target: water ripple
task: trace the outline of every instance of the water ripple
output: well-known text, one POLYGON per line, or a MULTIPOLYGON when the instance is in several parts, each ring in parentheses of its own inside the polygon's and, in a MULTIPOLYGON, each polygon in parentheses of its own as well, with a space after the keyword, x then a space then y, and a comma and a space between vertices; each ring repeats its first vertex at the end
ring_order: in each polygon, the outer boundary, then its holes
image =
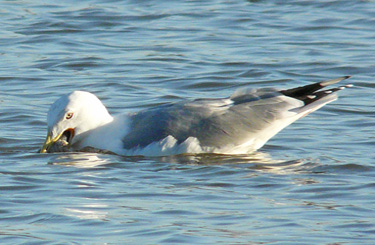
POLYGON ((375 90, 373 57, 374 51, 375 1, 174 1, 108 1, 96 0, 79 2, 47 0, 43 4, 33 1, 1 1, 0 66, 0 207, 1 243, 111 243, 268 244, 272 243, 293 244, 372 244, 374 239, 374 160, 375 90), (267 86, 290 87, 344 75, 354 75, 350 80, 355 86, 342 92, 338 100, 290 126, 275 137, 258 153, 250 155, 184 155, 154 158, 130 157, 92 153, 37 154, 46 134, 46 113, 50 104, 61 95, 74 90, 87 90, 97 94, 112 113, 120 113, 190 98, 228 96, 238 88, 267 86))

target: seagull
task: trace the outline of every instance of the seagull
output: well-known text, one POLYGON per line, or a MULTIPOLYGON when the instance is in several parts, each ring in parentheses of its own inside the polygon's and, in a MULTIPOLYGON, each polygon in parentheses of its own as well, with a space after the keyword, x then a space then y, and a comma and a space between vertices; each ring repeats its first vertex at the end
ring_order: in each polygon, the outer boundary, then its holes
POLYGON ((246 154, 254 152, 260 148, 271 138, 290 124, 329 103, 337 99, 337 92, 352 86, 351 84, 328 89, 323 88, 351 77, 345 76, 335 79, 328 80, 299 87, 283 90, 271 88, 247 89, 237 90, 230 96, 225 98, 205 99, 198 99, 161 105, 134 113, 128 113, 112 116, 103 104, 94 94, 83 91, 75 91, 63 96, 51 105, 47 117, 48 135, 39 153, 87 151, 107 152, 121 155, 166 156, 164 155, 209 153, 230 154, 246 154))

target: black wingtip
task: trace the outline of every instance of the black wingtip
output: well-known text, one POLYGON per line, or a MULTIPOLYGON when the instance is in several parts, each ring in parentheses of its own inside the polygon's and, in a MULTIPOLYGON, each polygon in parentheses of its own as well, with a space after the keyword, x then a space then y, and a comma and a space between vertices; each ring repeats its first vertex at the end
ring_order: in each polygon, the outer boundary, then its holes
POLYGON ((335 92, 352 86, 351 84, 332 89, 329 89, 321 91, 322 88, 335 84, 343 80, 351 78, 351 76, 345 76, 337 78, 328 80, 327 80, 312 84, 307 85, 300 87, 279 91, 283 94, 287 96, 291 97, 304 101, 305 104, 308 104, 319 99, 323 97, 327 94, 335 92))
POLYGON ((295 98, 308 95, 309 94, 311 94, 327 86, 329 86, 337 83, 343 80, 350 78, 352 76, 345 76, 337 78, 328 80, 327 80, 316 83, 311 84, 303 86, 285 90, 279 91, 282 93, 287 96, 293 97, 295 98))

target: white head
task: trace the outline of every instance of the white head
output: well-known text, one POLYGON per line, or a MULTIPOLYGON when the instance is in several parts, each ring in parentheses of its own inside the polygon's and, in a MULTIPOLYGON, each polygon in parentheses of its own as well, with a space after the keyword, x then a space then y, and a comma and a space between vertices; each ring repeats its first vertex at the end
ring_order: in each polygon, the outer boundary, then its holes
POLYGON ((64 135, 67 142, 71 145, 78 141, 83 133, 101 126, 114 120, 105 107, 99 99, 94 95, 88 92, 80 91, 76 91, 63 96, 51 105, 47 117, 48 133, 47 138, 41 150, 41 153, 48 152, 49 148, 64 135))

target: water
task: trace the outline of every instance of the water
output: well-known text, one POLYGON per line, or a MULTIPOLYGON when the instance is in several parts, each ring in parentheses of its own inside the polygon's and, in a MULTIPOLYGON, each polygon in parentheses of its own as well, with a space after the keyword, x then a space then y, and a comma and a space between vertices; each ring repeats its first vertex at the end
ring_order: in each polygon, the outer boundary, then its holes
POLYGON ((101 1, 19 1, 0 2, 0 242, 9 244, 30 243, 95 243, 164 244, 168 243, 239 244, 372 244, 375 237, 375 155, 374 151, 375 99, 375 1, 219 1, 101 1), (237 88, 267 86, 290 87, 345 75, 354 75, 350 81, 355 87, 342 91, 339 100, 290 126, 275 137, 257 154, 246 156, 201 155, 197 156, 175 156, 160 158, 124 157, 114 155, 73 153, 51 154, 36 154, 46 135, 46 113, 50 104, 62 94, 79 89, 96 93, 113 113, 137 110, 159 104, 190 98, 227 96, 237 88))

